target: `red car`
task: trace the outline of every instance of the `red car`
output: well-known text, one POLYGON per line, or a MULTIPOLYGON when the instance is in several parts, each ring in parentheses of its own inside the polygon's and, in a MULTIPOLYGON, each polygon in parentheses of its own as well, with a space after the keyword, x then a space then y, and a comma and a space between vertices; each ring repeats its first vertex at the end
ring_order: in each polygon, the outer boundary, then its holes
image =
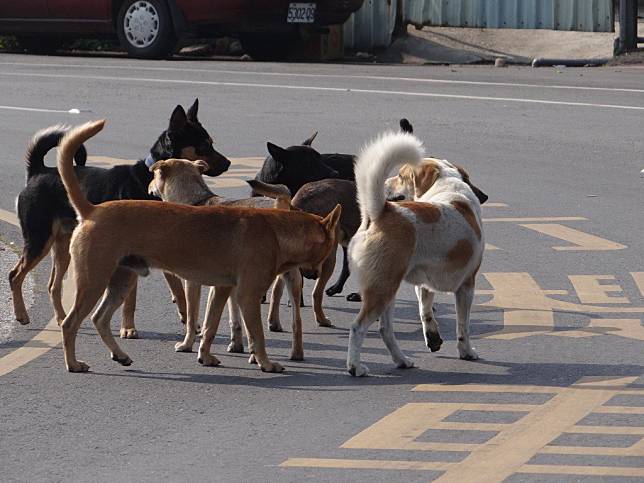
POLYGON ((280 57, 284 55, 305 31, 318 31, 328 25, 344 23, 362 4, 363 0, 325 0, 292 2, 288 0, 0 0, 0 34, 13 34, 27 50, 43 53, 54 50, 65 40, 79 38, 117 37, 131 56, 142 58, 165 58, 174 51, 180 39, 190 36, 213 37, 223 35, 239 36, 246 51, 256 58, 280 57))

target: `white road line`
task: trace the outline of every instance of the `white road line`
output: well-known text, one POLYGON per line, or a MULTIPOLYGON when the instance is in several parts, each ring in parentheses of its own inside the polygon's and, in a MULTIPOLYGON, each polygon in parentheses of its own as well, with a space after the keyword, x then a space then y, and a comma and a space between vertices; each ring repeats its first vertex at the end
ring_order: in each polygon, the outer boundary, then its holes
POLYGON ((25 107, 13 106, 8 106, 0 105, 0 109, 5 110, 10 110, 25 111, 34 112, 57 113, 63 113, 72 114, 67 110, 58 110, 38 108, 25 107))
POLYGON ((406 77, 363 75, 329 74, 247 71, 212 69, 179 68, 165 67, 137 67, 129 65, 97 65, 75 64, 37 64, 22 62, 0 62, 0 65, 7 65, 36 67, 77 68, 107 69, 112 70, 116 69, 161 72, 192 72, 222 74, 287 77, 318 78, 354 79, 395 81, 457 85, 468 85, 529 88, 571 90, 601 91, 614 92, 644 93, 644 89, 597 87, 583 86, 522 83, 475 81, 452 80, 446 79, 406 77))
POLYGON ((561 101, 533 99, 462 95, 386 90, 307 86, 299 86, 272 84, 207 81, 172 79, 96 76, 56 74, 20 73, 8 73, 4 72, 0 75, 11 76, 75 79, 84 80, 107 80, 125 82, 165 83, 170 84, 243 87, 299 90, 354 93, 425 97, 470 100, 476 100, 496 102, 510 102, 581 107, 590 107, 629 110, 644 110, 644 106, 634 106, 561 101))

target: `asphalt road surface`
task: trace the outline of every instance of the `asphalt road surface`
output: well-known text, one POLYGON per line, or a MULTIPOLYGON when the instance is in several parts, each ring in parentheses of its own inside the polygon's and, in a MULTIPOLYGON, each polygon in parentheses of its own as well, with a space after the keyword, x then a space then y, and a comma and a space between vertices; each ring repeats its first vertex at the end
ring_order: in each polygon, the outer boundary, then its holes
MULTIPOLYGON (((0 464, 2 481, 144 481, 200 479, 210 481, 433 481, 641 481, 644 476, 644 264, 643 260, 644 70, 640 68, 562 69, 279 64, 200 61, 150 62, 123 59, 0 55, 0 297, 0 464), (223 364, 215 369, 198 365, 195 354, 176 354, 172 348, 183 330, 159 272, 140 282, 136 320, 142 339, 121 342, 135 363, 126 369, 114 363, 88 320, 77 340, 78 355, 92 366, 89 374, 67 374, 46 291, 49 261, 44 261, 24 285, 32 323, 24 328, 13 321, 6 278, 23 241, 12 214, 15 198, 24 183, 24 149, 32 133, 54 123, 74 124, 106 117, 108 127, 87 145, 93 164, 102 165, 145 157, 176 104, 188 105, 198 96, 201 118, 222 153, 236 160, 230 171, 213 183, 218 194, 245 197, 244 179, 254 176, 268 140, 281 145, 297 144, 318 130, 318 150, 357 153, 361 145, 384 129, 396 129, 399 117, 409 118, 431 154, 459 162, 469 170, 473 182, 490 195, 490 204, 483 209, 488 248, 479 274, 471 327, 481 360, 472 363, 457 359, 453 297, 439 295, 435 308, 445 343, 437 354, 424 347, 413 289, 404 285, 398 293, 395 328, 403 349, 419 366, 411 370, 395 369, 374 325, 362 354, 372 376, 352 379, 345 370, 348 329, 360 306, 339 296, 325 299, 326 311, 337 328, 317 328, 310 307, 311 283, 306 284, 305 362, 288 361, 291 333, 267 333, 269 355, 286 367, 284 374, 263 374, 243 356, 226 354, 227 313, 213 348, 223 364)), ((288 327, 289 307, 281 305, 283 324, 288 327)), ((358 289, 351 278, 344 293, 358 289)), ((116 332, 120 315, 111 324, 116 332)))

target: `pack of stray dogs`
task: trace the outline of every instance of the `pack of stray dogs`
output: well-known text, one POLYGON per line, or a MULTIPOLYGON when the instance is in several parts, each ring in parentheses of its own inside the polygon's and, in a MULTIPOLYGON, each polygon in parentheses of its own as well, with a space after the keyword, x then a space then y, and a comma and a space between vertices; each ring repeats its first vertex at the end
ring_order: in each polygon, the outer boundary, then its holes
POLYGON ((446 160, 424 157, 424 148, 407 119, 400 120, 400 132, 384 132, 366 145, 358 155, 318 153, 311 145, 317 132, 300 145, 283 148, 268 142, 269 155, 255 179, 248 181, 252 195, 243 199, 227 199, 210 191, 202 176, 218 176, 228 169, 232 162, 213 148, 213 140, 198 119, 198 99, 187 111, 177 105, 168 124, 143 160, 109 169, 86 166, 87 154, 84 143, 104 129, 103 119, 75 127, 53 126, 37 132, 27 149, 26 185, 17 198, 17 212, 25 242, 21 257, 9 275, 15 317, 22 325, 30 322, 21 291, 25 276, 51 251, 53 262, 48 288, 55 315, 61 327, 65 362, 69 372, 87 372, 90 366, 76 358, 76 338, 79 326, 99 303, 90 317, 114 361, 128 367, 132 362, 111 333, 110 322, 115 311, 123 305, 120 338, 138 338, 134 322, 137 279, 155 269, 162 270, 185 328, 185 338, 176 344, 175 351, 191 352, 197 337, 201 286, 210 287, 198 351, 198 363, 216 367, 221 361, 210 351, 224 307, 228 306, 230 326, 229 352, 244 352, 242 324, 246 332, 250 361, 266 372, 282 372, 284 367, 268 358, 260 305, 272 285, 267 328, 272 331, 283 331, 278 308, 286 286, 292 311, 292 361, 304 360, 301 307, 303 277, 314 279, 313 310, 318 326, 334 327, 323 311, 323 295, 335 268, 337 247, 342 246, 344 256, 340 278, 325 291, 328 296, 340 293, 351 272, 358 278, 360 291, 346 297, 363 305, 350 329, 347 369, 352 376, 365 376, 368 371, 361 361, 361 347, 369 326, 379 319, 380 334, 397 368, 411 368, 414 364, 399 348, 393 326, 395 296, 402 281, 414 284, 426 345, 434 353, 443 343, 432 307, 435 291, 455 293, 459 358, 473 361, 479 357, 470 342, 469 321, 477 273, 485 247, 480 207, 489 197, 473 184, 464 169, 446 160), (67 314, 62 303, 62 280, 70 265, 76 291, 72 308, 67 314), (57 168, 44 166, 45 154, 58 147, 57 168))

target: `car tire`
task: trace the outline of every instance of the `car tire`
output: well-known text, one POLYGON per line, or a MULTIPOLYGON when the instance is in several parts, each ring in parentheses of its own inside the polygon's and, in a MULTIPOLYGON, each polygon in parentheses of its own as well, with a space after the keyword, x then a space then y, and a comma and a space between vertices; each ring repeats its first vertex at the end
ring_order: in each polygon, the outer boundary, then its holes
POLYGON ((287 60, 295 48, 298 38, 296 34, 253 33, 240 34, 240 40, 244 51, 255 60, 272 60, 276 61, 287 60))
POLYGON ((163 0, 126 0, 122 5, 119 11, 116 28, 120 43, 130 56, 145 59, 159 59, 166 58, 172 54, 177 43, 173 27, 171 15, 167 6, 163 0))
POLYGON ((17 40, 20 46, 30 54, 43 55, 47 55, 55 53, 61 46, 63 42, 60 38, 51 36, 17 36, 17 40))

